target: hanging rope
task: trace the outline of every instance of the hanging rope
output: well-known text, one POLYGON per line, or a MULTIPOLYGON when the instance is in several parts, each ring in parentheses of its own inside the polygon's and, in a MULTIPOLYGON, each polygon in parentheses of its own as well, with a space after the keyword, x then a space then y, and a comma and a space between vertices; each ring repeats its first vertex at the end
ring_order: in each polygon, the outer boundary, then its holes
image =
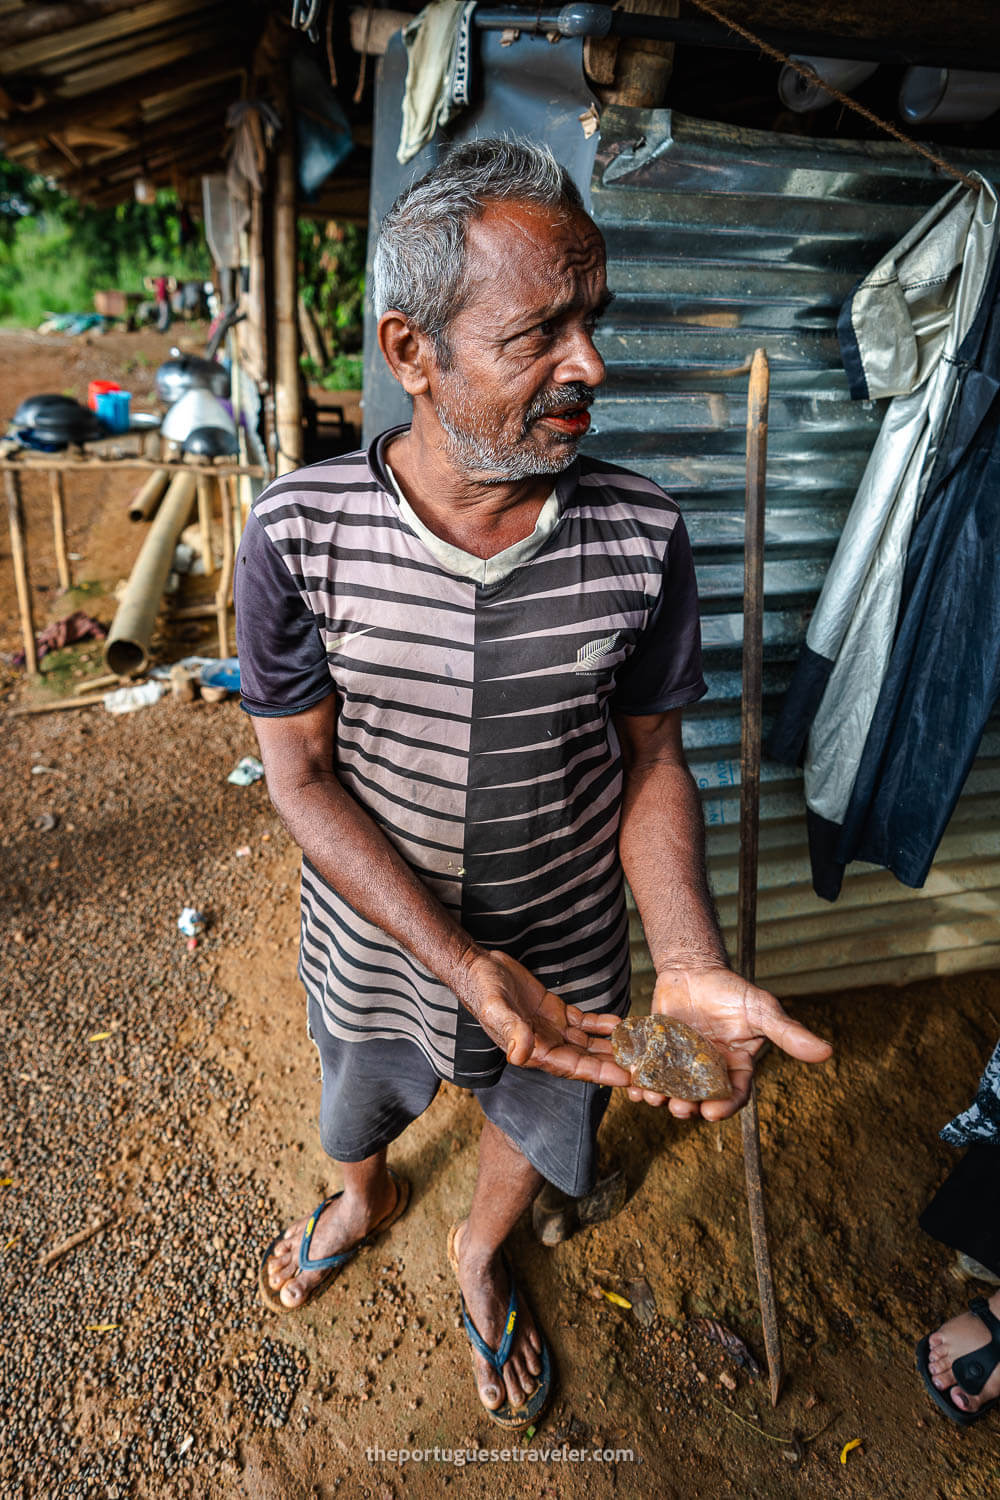
POLYGON ((961 182, 967 187, 978 192, 981 186, 978 180, 951 164, 928 147, 908 136, 892 123, 883 119, 841 91, 826 82, 810 66, 798 62, 768 43, 749 29, 723 14, 708 0, 690 0, 691 4, 755 46, 762 52, 776 61, 788 66, 810 83, 818 85, 833 98, 932 163, 939 170, 961 182))

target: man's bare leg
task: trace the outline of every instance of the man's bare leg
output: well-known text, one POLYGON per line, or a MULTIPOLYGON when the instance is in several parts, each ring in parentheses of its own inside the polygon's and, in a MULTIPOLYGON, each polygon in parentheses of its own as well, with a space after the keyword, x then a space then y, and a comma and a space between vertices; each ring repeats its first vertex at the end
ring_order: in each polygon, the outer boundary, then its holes
MULTIPOLYGON (((311 1259, 320 1259, 347 1249, 356 1244, 391 1212, 397 1200, 397 1186, 387 1172, 386 1151, 381 1151, 359 1162, 340 1164, 344 1180, 344 1193, 322 1213, 313 1234, 309 1254, 311 1259)), ((267 1282, 288 1308, 298 1307, 309 1289, 327 1273, 320 1271, 297 1271, 299 1246, 308 1221, 308 1215, 289 1228, 268 1259, 267 1282)))
MULTIPOLYGON (((543 1178, 496 1125, 486 1119, 480 1137, 478 1174, 470 1212, 455 1239, 459 1282, 470 1318, 489 1346, 496 1350, 503 1335, 511 1289, 499 1254, 504 1241, 521 1214, 527 1210, 543 1184, 543 1178)), ((523 1404, 536 1387, 541 1367, 541 1342, 529 1311, 521 1302, 517 1335, 501 1379, 482 1356, 475 1354, 476 1379, 482 1402, 493 1410, 508 1400, 516 1407, 523 1404)))

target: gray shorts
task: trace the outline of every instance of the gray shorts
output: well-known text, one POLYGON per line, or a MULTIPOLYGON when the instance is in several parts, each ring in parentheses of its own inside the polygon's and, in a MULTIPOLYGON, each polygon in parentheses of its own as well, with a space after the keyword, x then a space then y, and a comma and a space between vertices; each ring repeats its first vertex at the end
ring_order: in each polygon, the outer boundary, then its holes
MULTIPOLYGON (((329 1034, 318 1006, 309 1000, 309 1030, 321 1057, 322 1091, 319 1122, 321 1145, 336 1162, 359 1162, 384 1148, 432 1103, 442 1080, 417 1046, 404 1039, 343 1042, 329 1034)), ((610 1088, 507 1065, 497 1083, 472 1090, 485 1114, 547 1180, 574 1197, 589 1191, 595 1183, 597 1130, 610 1100, 610 1088)))

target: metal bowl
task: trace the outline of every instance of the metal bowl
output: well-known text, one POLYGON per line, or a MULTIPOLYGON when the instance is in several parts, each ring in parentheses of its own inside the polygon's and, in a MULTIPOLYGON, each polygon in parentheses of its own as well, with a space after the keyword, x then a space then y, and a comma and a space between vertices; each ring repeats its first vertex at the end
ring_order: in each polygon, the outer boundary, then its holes
POLYGON ((210 391, 220 397, 228 397, 230 390, 230 376, 226 369, 215 361, 192 355, 178 355, 164 362, 156 372, 155 383, 158 397, 171 406, 190 390, 198 389, 210 391))

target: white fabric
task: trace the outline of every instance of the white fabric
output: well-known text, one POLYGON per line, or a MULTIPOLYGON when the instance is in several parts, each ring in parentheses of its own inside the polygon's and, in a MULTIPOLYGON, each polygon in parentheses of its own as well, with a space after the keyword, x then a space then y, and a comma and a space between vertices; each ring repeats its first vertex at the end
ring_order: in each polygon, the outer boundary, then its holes
POLYGON ((401 136, 397 154, 398 161, 404 165, 429 141, 438 127, 445 125, 469 103, 470 33, 475 0, 433 0, 402 30, 402 38, 408 53, 408 67, 402 110, 401 136))

